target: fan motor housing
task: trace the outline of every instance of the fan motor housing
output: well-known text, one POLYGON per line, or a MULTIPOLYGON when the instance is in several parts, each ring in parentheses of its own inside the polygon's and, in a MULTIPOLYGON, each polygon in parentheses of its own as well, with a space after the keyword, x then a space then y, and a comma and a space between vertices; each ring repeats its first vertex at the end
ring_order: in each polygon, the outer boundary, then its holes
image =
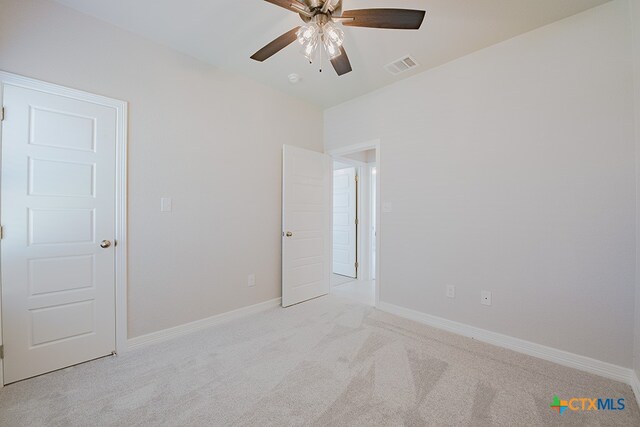
MULTIPOLYGON (((315 18, 318 15, 323 15, 329 18, 332 16, 341 16, 342 12, 342 0, 338 1, 333 8, 333 10, 329 10, 325 13, 322 12, 322 9, 326 1, 318 0, 303 0, 309 9, 314 15, 315 18)), ((301 19, 306 23, 310 22, 313 18, 300 14, 301 19)), ((325 0, 330 1, 332 0, 325 0)))
POLYGON ((320 0, 304 0, 304 3, 310 8, 308 9, 312 9, 320 7, 325 3, 320 0))

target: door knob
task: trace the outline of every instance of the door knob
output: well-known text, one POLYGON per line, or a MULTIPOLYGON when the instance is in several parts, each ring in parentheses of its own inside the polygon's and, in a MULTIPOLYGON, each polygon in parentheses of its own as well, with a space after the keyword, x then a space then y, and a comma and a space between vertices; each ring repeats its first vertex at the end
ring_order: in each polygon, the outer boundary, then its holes
POLYGON ((286 233, 286 237, 292 237, 293 235, 293 233, 289 231, 289 232, 286 233))
POLYGON ((111 242, 108 240, 104 240, 100 243, 100 247, 105 249, 110 247, 111 246, 111 242))

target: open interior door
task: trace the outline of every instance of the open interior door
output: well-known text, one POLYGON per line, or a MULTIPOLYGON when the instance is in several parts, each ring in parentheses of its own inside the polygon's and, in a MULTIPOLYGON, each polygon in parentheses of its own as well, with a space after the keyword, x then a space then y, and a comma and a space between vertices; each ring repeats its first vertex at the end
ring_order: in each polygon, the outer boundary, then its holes
POLYGON ((357 199, 356 168, 352 167, 333 171, 333 273, 344 276, 353 278, 357 278, 357 199))
POLYGON ((283 149, 283 184, 282 277, 282 306, 287 307, 329 293, 332 264, 331 250, 332 216, 332 161, 328 155, 285 145, 283 149))
POLYGON ((4 236, 1 242, 2 286, 2 330, 4 350, 4 380, 6 384, 111 354, 115 349, 115 256, 113 240, 115 233, 115 173, 117 129, 117 116, 114 108, 81 99, 75 95, 50 93, 38 88, 30 88, 7 83, 2 85, 4 105, 9 114, 2 123, 1 208, 4 236))

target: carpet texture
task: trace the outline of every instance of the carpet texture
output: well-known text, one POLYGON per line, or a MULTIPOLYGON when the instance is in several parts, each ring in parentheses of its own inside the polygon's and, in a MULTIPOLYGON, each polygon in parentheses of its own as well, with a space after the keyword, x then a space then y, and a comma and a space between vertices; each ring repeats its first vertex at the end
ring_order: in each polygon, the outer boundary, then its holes
POLYGON ((286 309, 275 309, 166 342, 84 364, 11 385, 0 390, 0 426, 19 426, 160 425, 167 426, 267 426, 307 425, 325 426, 640 426, 640 414, 629 386, 424 326, 379 311, 351 300, 329 296, 286 309), (626 410, 555 413, 550 407, 555 394, 561 397, 609 397, 625 399, 626 410))

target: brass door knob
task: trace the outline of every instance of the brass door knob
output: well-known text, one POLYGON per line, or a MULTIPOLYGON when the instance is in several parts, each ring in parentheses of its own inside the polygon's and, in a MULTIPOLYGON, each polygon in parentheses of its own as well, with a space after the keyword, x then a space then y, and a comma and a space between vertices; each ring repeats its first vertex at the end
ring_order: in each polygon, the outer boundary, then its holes
POLYGON ((293 235, 293 233, 289 231, 289 232, 286 233, 286 237, 292 237, 293 235))
POLYGON ((111 242, 108 240, 104 240, 100 243, 100 247, 104 249, 109 248, 111 246, 111 242))

